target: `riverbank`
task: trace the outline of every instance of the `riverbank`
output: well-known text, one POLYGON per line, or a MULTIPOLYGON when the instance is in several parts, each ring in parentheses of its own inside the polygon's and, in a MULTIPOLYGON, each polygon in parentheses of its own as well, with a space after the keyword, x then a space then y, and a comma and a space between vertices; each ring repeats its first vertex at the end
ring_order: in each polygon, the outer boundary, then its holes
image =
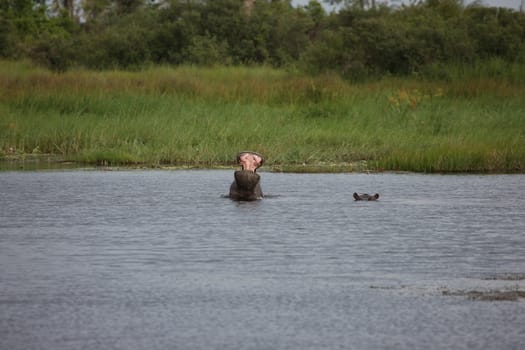
MULTIPOLYGON (((102 169, 107 170, 150 169, 173 170, 196 169, 239 169, 238 165, 233 163, 229 164, 199 165, 191 164, 152 164, 148 163, 124 164, 104 162, 88 163, 71 161, 67 160, 60 156, 52 154, 22 154, 24 155, 8 156, 0 160, 0 171, 37 170, 78 169, 102 169)), ((260 171, 290 173, 339 173, 362 172, 370 173, 375 171, 368 168, 366 161, 360 161, 351 163, 341 163, 295 164, 281 165, 263 166, 260 171)))
POLYGON ((511 79, 488 71, 455 73, 440 81, 417 78, 387 78, 379 82, 352 84, 333 76, 312 77, 266 68, 176 68, 156 67, 137 72, 109 71, 75 71, 59 74, 40 69, 25 63, 2 62, 0 70, 0 160, 23 160, 50 157, 68 163, 109 166, 166 167, 185 166, 203 168, 234 166, 235 153, 242 150, 256 150, 266 156, 265 168, 277 171, 312 172, 370 171, 461 172, 525 172, 525 80, 511 79))

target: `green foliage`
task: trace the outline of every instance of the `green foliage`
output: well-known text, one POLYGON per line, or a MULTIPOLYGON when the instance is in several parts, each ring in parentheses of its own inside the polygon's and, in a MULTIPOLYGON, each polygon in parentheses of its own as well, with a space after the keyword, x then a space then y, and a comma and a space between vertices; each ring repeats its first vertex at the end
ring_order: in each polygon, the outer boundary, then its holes
POLYGON ((156 64, 208 66, 213 65, 261 65, 296 68, 315 74, 334 73, 351 80, 375 79, 391 75, 409 75, 436 70, 442 66, 461 64, 470 65, 495 58, 508 62, 525 62, 525 14, 508 9, 465 6, 458 0, 428 0, 393 9, 367 1, 346 1, 347 6, 336 13, 327 14, 318 1, 312 1, 302 8, 293 8, 287 0, 257 0, 248 13, 242 0, 168 0, 160 2, 137 0, 87 0, 83 2, 84 17, 79 19, 72 17, 71 11, 51 10, 30 0, 5 0, 0 7, 0 56, 7 58, 29 57, 34 61, 58 71, 64 71, 73 67, 138 69, 156 64))
POLYGON ((227 51, 227 42, 218 42, 215 37, 205 36, 193 36, 190 45, 186 51, 185 60, 201 66, 216 65, 228 65, 230 61, 227 51))
POLYGON ((73 21, 64 13, 60 13, 53 17, 46 16, 46 8, 42 5, 37 5, 31 0, 17 0, 15 1, 7 1, 0 9, 0 56, 13 58, 24 57, 29 57, 40 63, 48 65, 59 70, 67 68, 67 64, 63 63, 67 60, 67 57, 60 57, 65 54, 68 40, 75 30, 73 21))
POLYGON ((525 42, 523 39, 525 36, 525 14, 501 8, 493 8, 473 7, 466 10, 466 26, 475 45, 477 55, 481 58, 498 57, 511 61, 525 59, 525 42))
POLYGON ((10 43, 10 37, 9 35, 12 31, 11 27, 11 23, 8 21, 6 17, 1 15, 1 12, 0 14, 0 57, 6 57, 10 56, 10 47, 9 49, 10 43))

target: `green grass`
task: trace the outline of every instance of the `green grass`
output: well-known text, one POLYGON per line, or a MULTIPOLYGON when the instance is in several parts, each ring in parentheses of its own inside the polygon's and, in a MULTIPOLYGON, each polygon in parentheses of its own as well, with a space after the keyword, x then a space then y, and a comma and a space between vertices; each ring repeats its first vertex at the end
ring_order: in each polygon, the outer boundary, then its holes
MULTIPOLYGON (((268 166, 276 170, 307 171, 395 170, 429 172, 523 172, 525 168, 525 79, 511 79, 487 73, 477 66, 469 73, 451 66, 445 79, 389 78, 379 82, 350 84, 334 76, 313 77, 266 68, 179 68, 157 67, 138 72, 108 71, 103 72, 75 71, 58 74, 33 67, 27 63, 0 62, 0 159, 22 159, 28 155, 55 155, 65 160, 91 164, 133 164, 149 166, 180 165, 211 167, 231 164, 236 152, 243 150, 255 150, 265 155, 268 166)), ((513 73, 525 76, 523 67, 512 67, 513 73)), ((488 65, 489 72, 496 69, 488 65)))

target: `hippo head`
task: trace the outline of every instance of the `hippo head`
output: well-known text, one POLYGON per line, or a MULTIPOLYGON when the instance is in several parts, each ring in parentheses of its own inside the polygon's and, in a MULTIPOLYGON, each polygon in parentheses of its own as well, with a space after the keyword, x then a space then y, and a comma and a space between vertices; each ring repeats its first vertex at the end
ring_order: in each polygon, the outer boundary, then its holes
POLYGON ((255 171, 264 163, 264 158, 259 154, 255 152, 246 151, 244 152, 240 152, 237 156, 237 163, 241 165, 241 170, 235 171, 234 176, 234 180, 230 187, 230 198, 237 200, 254 200, 262 198, 263 194, 260 185, 260 176, 255 171))
POLYGON ((378 199, 379 198, 379 194, 377 193, 373 195, 370 195, 366 193, 359 194, 355 192, 354 191, 353 196, 356 201, 361 200, 370 201, 374 201, 378 199))

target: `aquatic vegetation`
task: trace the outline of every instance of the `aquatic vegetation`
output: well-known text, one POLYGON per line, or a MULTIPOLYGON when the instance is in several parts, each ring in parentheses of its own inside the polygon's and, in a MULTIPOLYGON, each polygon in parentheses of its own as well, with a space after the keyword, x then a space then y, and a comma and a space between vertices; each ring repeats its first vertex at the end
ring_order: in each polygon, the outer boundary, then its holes
POLYGON ((60 74, 9 61, 9 69, 0 69, 0 158, 19 158, 26 154, 56 155, 65 160, 97 164, 134 164, 151 166, 174 165, 189 165, 203 167, 233 165, 232 155, 243 149, 257 150, 267 157, 266 167, 280 171, 366 171, 399 170, 430 172, 505 172, 525 170, 525 83, 518 81, 478 78, 436 81, 413 78, 386 78, 381 81, 353 84, 332 75, 312 76, 267 68, 226 67, 208 68, 182 67, 177 68, 159 67, 136 72, 116 71, 95 72, 80 70, 60 74))

